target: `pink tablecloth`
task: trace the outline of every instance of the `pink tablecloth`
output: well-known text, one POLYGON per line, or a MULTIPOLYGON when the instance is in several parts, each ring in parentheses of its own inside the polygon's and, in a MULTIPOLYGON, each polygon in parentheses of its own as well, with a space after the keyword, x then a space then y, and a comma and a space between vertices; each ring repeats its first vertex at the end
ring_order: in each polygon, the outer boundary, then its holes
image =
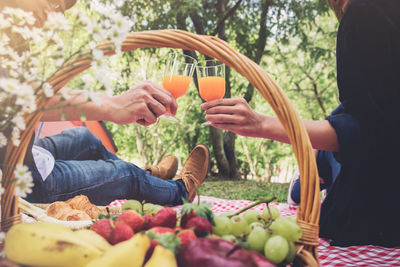
MULTIPOLYGON (((321 266, 389 266, 400 266, 400 247, 396 248, 386 248, 374 246, 335 247, 329 245, 329 241, 324 239, 320 239, 320 244, 318 248, 318 253, 321 266)), ((213 210, 216 215, 227 212, 235 211, 244 207, 253 202, 244 200, 226 200, 212 197, 202 196, 201 201, 209 202, 212 203, 211 209, 213 210)), ((290 206, 280 203, 272 203, 271 205, 277 206, 280 211, 282 216, 291 216, 296 215, 296 207, 290 206)), ((120 206, 126 200, 116 200, 109 205, 112 206, 120 206)), ((262 211, 266 205, 259 205, 253 209, 262 211)), ((178 206, 174 208, 179 211, 182 206, 178 206)))

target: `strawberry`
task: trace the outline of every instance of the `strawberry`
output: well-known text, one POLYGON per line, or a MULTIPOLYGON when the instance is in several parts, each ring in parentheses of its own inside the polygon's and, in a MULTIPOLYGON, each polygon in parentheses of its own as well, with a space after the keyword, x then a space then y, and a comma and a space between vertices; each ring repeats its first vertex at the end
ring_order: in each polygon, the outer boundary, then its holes
POLYGON ((151 242, 151 246, 159 244, 160 245, 176 254, 178 251, 180 246, 180 242, 178 237, 173 233, 167 232, 162 234, 151 232, 153 231, 149 231, 145 234, 152 240, 151 242))
POLYGON ((148 232, 152 231, 151 232, 160 234, 169 233, 175 234, 175 230, 171 228, 167 227, 156 226, 151 228, 150 229, 146 231, 148 232))
POLYGON ((185 228, 189 228, 186 225, 189 220, 196 216, 205 218, 213 225, 215 225, 214 220, 214 215, 210 208, 211 204, 206 202, 202 202, 194 203, 185 202, 181 210, 181 220, 180 225, 185 228))
POLYGON ((206 218, 197 216, 192 218, 186 223, 186 228, 192 228, 198 237, 203 237, 210 233, 212 233, 212 225, 206 218))
POLYGON ((151 221, 151 225, 152 227, 159 226, 163 226, 173 228, 176 226, 177 219, 177 215, 175 210, 169 207, 164 207, 156 213, 153 217, 151 221))
POLYGON ((176 236, 179 238, 180 242, 180 248, 187 244, 193 240, 195 240, 197 237, 193 231, 194 230, 188 229, 187 229, 180 231, 176 236))
POLYGON ((131 227, 134 232, 138 232, 138 231, 142 230, 143 226, 145 221, 144 218, 135 211, 131 210, 126 210, 117 218, 115 224, 124 223, 131 227))
POLYGON ((153 216, 149 214, 145 214, 143 217, 144 219, 144 223, 142 228, 143 230, 147 230, 147 229, 151 228, 151 224, 152 218, 153 216))
POLYGON ((120 242, 125 241, 131 238, 134 234, 134 233, 131 227, 128 225, 124 223, 118 223, 112 231, 110 237, 110 242, 113 246, 114 245, 120 242))
POLYGON ((111 219, 101 219, 95 222, 94 222, 90 228, 92 230, 103 237, 104 238, 108 241, 110 241, 110 236, 113 228, 112 221, 111 219))
POLYGON ((186 228, 186 224, 191 218, 196 217, 197 213, 195 210, 191 210, 187 213, 182 214, 180 224, 181 227, 186 228))

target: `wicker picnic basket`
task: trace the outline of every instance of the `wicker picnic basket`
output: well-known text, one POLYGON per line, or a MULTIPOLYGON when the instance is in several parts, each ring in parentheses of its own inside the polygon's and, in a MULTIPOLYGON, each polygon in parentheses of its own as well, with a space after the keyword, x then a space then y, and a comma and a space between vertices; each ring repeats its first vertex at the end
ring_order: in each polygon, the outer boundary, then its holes
MULTIPOLYGON (((315 158, 308 135, 296 111, 284 93, 262 68, 243 55, 236 51, 225 42, 213 36, 198 35, 180 30, 156 30, 152 31, 136 32, 128 35, 122 46, 122 51, 128 51, 140 48, 150 47, 182 49, 196 51, 212 58, 219 60, 235 70, 247 79, 263 96, 269 103, 283 125, 290 140, 299 165, 301 181, 301 203, 298 209, 297 220, 303 231, 303 236, 297 244, 297 253, 295 264, 299 266, 318 266, 318 258, 317 254, 320 208, 319 184, 315 158)), ((21 219, 18 207, 18 199, 14 194, 15 183, 11 183, 13 176, 13 168, 3 167, 3 183, 5 190, 1 200, 1 223, 2 231, 6 231, 14 224, 19 223, 21 219)), ((91 56, 87 53, 72 59, 48 81, 53 87, 55 92, 62 88, 73 78, 91 66, 91 56)), ((28 116, 26 130, 21 133, 21 143, 19 147, 14 147, 11 143, 7 148, 5 166, 14 166, 23 162, 29 141, 34 131, 35 126, 41 118, 41 113, 28 116)), ((113 55, 112 43, 104 43, 98 47, 103 50, 106 55, 113 55)))

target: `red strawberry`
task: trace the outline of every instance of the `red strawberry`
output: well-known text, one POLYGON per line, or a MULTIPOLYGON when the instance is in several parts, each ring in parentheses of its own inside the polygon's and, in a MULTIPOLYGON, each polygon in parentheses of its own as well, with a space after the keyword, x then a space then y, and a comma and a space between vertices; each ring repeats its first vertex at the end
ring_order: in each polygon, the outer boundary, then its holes
POLYGON ((122 223, 120 223, 115 226, 116 227, 111 231, 110 242, 113 246, 114 245, 120 242, 125 241, 131 238, 134 234, 133 230, 132 229, 129 225, 122 223))
POLYGON ((152 231, 151 232, 160 234, 169 233, 175 234, 175 230, 171 228, 167 227, 155 226, 157 227, 153 227, 146 231, 148 232, 152 231))
POLYGON ((177 218, 177 216, 176 211, 169 207, 164 207, 156 213, 153 217, 151 221, 151 225, 152 227, 157 226, 163 226, 173 228, 176 226, 177 218))
POLYGON ((202 217, 192 217, 186 224, 186 228, 192 228, 198 237, 202 237, 207 235, 208 233, 212 233, 212 225, 206 218, 202 217))
POLYGON ((180 243, 180 248, 187 244, 193 240, 195 240, 197 237, 193 231, 194 230, 188 229, 184 229, 186 230, 180 231, 177 235, 178 239, 179 237, 180 243))
POLYGON ((186 228, 186 224, 191 218, 196 217, 197 213, 195 210, 191 210, 190 212, 186 213, 184 213, 181 217, 180 226, 184 228, 186 228))
POLYGON ((110 237, 112 230, 113 227, 110 219, 102 219, 93 223, 90 229, 94 231, 98 234, 105 238, 106 240, 110 242, 110 237))
POLYGON ((144 224, 142 229, 145 230, 149 229, 150 228, 151 228, 152 215, 148 214, 146 214, 143 216, 144 220, 144 224))
POLYGON ((143 227, 145 221, 144 218, 135 211, 131 210, 125 210, 117 219, 115 224, 124 223, 131 227, 134 232, 136 232, 140 231, 143 227))

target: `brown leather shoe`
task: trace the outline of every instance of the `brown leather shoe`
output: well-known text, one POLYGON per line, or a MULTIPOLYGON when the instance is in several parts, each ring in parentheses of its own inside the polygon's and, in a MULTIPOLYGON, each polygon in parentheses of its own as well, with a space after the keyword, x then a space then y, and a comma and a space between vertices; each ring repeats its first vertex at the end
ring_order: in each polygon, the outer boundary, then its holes
POLYGON ((173 180, 182 180, 188 192, 188 196, 187 200, 191 203, 196 195, 196 191, 195 186, 198 187, 202 184, 206 177, 208 171, 209 163, 209 151, 207 146, 203 145, 197 145, 191 152, 184 165, 180 174, 173 180))
POLYGON ((178 165, 178 159, 173 155, 167 155, 155 166, 149 165, 145 167, 145 171, 146 170, 150 171, 151 175, 154 176, 158 177, 164 180, 168 180, 173 178, 175 175, 177 171, 178 165))

